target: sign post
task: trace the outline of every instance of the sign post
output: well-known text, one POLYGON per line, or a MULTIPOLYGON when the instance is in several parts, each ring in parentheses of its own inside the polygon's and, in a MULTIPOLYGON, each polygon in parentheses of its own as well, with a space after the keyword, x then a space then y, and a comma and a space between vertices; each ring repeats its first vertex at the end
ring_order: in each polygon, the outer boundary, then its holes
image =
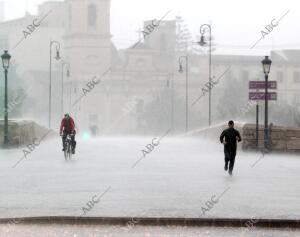
MULTIPOLYGON (((260 101, 258 100, 264 101, 265 99, 265 93, 263 92, 249 92, 249 100, 253 100, 260 101)), ((267 96, 267 100, 277 100, 277 93, 275 92, 269 92, 267 96)))
POLYGON ((266 94, 267 89, 274 90, 278 89, 277 88, 277 81, 268 81, 267 83, 264 81, 249 81, 249 100, 256 101, 257 101, 256 110, 256 146, 258 149, 259 145, 259 101, 269 101, 271 100, 276 101, 277 99, 277 93, 275 92, 267 92, 266 94), (259 91, 264 89, 264 92, 259 91))
MULTIPOLYGON (((266 82, 264 81, 249 81, 249 90, 254 89, 252 90, 256 90, 265 89, 266 82)), ((277 89, 277 81, 269 81, 268 84, 268 89, 275 90, 277 89)))
POLYGON ((258 150, 259 144, 259 104, 257 101, 256 108, 256 146, 258 150))

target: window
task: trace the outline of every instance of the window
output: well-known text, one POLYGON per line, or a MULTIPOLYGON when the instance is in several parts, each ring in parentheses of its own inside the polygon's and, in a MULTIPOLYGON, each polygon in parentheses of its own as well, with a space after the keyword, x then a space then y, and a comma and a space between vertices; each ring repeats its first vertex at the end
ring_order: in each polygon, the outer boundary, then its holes
POLYGON ((138 101, 137 104, 137 105, 136 109, 137 113, 142 113, 144 109, 144 100, 140 99, 136 100, 138 101))
POLYGON ((68 9, 69 13, 69 27, 71 30, 72 24, 72 8, 70 3, 68 7, 69 7, 69 11, 68 9))
POLYGON ((249 80, 249 72, 245 70, 243 70, 242 73, 242 79, 244 82, 249 80))
POLYGON ((89 117, 89 124, 97 124, 98 122, 98 114, 90 114, 89 117))
POLYGON ((162 34, 160 37, 160 50, 162 51, 166 51, 167 49, 167 45, 166 38, 165 34, 162 34))
POLYGON ((136 61, 136 65, 139 69, 140 68, 145 66, 145 59, 141 58, 138 58, 136 61))
POLYGON ((298 71, 297 71, 293 73, 293 77, 294 83, 300 83, 300 72, 298 71))
POLYGON ((231 70, 228 70, 226 74, 225 73, 225 77, 226 81, 227 81, 231 80, 232 76, 232 74, 231 70))
POLYGON ((92 4, 88 6, 88 25, 92 27, 95 27, 97 24, 97 7, 93 4, 92 4))
POLYGON ((0 40, 0 48, 7 48, 8 43, 7 45, 7 39, 3 36, 4 37, 0 36, 1 37, 0 40))
POLYGON ((294 93, 294 103, 298 105, 300 104, 300 96, 297 92, 295 95, 294 93))
POLYGON ((277 73, 277 77, 276 77, 278 82, 282 83, 283 81, 283 72, 282 71, 278 71, 277 73))

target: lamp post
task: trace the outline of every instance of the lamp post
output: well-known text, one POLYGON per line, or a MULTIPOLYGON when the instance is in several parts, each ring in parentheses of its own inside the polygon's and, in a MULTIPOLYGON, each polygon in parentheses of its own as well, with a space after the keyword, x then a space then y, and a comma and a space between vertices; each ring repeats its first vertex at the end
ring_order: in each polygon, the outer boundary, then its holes
POLYGON ((52 107, 51 109, 52 103, 51 105, 52 99, 52 46, 55 45, 56 45, 56 55, 55 59, 58 60, 60 59, 60 43, 57 41, 50 41, 50 55, 49 76, 49 114, 48 125, 50 129, 51 127, 51 113, 52 107))
POLYGON ((69 92, 69 113, 71 113, 72 109, 72 85, 73 85, 72 81, 70 81, 69 92))
MULTIPOLYGON (((212 83, 211 76, 211 68, 212 64, 211 55, 212 52, 211 47, 211 29, 211 25, 209 24, 202 24, 200 28, 200 33, 201 35, 200 42, 198 42, 200 46, 204 46, 208 43, 205 42, 204 35, 207 28, 209 31, 209 85, 213 84, 212 83)), ((211 86, 209 86, 209 128, 211 125, 211 86)))
POLYGON ((8 144, 8 98, 7 91, 8 89, 7 82, 8 84, 7 79, 9 65, 10 63, 11 55, 9 55, 7 50, 5 50, 3 55, 1 56, 4 70, 5 74, 5 95, 4 102, 5 106, 4 123, 4 146, 7 146, 8 144))
POLYGON ((268 149, 269 141, 268 124, 268 75, 269 75, 272 62, 267 55, 266 57, 265 55, 265 59, 263 61, 262 59, 263 71, 265 75, 265 115, 264 132, 264 145, 265 149, 268 149))
POLYGON ((188 101, 188 56, 182 56, 180 57, 179 58, 179 72, 181 73, 183 72, 183 68, 182 61, 185 60, 186 66, 185 70, 186 72, 186 132, 188 132, 189 126, 188 128, 189 124, 188 125, 189 121, 189 117, 188 104, 189 99, 188 101))
POLYGON ((62 82, 61 87, 61 116, 63 116, 64 110, 64 70, 65 66, 67 66, 67 70, 66 75, 68 77, 70 77, 70 63, 66 62, 62 62, 62 77, 61 84, 62 82))

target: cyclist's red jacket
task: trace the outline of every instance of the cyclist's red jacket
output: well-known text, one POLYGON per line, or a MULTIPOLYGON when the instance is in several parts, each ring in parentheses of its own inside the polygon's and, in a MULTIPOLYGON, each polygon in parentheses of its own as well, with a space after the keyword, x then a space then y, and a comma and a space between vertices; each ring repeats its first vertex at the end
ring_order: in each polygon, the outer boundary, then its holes
POLYGON ((69 132, 73 132, 75 128, 75 124, 73 119, 71 117, 68 119, 64 118, 61 122, 60 130, 60 134, 64 131, 69 132))

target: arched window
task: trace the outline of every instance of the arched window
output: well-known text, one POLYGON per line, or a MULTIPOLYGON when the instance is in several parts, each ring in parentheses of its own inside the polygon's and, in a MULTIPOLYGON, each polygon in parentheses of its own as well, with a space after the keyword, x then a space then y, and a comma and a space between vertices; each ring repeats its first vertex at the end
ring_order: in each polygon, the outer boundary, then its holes
POLYGON ((92 27, 95 27, 97 24, 97 7, 93 4, 92 4, 88 6, 88 25, 92 27))
POLYGON ((160 37, 160 50, 162 51, 166 51, 167 49, 166 35, 163 33, 160 37))

